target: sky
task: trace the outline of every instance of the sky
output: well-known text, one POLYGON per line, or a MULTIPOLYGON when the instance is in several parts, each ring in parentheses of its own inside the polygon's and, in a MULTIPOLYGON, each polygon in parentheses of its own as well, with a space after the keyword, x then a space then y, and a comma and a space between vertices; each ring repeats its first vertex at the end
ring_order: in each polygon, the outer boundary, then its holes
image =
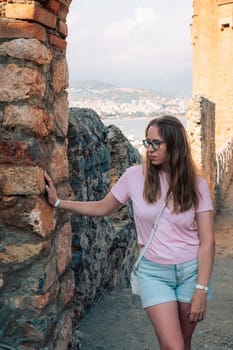
POLYGON ((192 82, 192 50, 190 30, 190 25, 192 21, 192 0, 72 0, 67 20, 69 33, 68 38, 67 57, 69 68, 70 87, 74 81, 96 80, 111 83, 120 87, 132 87, 150 89, 155 91, 177 95, 191 96, 192 82))

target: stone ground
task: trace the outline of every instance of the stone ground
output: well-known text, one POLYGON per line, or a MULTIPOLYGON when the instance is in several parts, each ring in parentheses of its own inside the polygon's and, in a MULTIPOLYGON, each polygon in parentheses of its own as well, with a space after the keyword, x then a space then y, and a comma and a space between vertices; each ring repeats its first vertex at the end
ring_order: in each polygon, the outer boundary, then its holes
MULTIPOLYGON (((93 307, 91 311, 80 323, 76 333, 80 343, 80 350, 159 350, 158 343, 151 325, 141 306, 139 297, 131 295, 131 289, 116 289, 106 293, 102 299, 93 307)), ((216 233, 217 251, 214 272, 214 285, 215 297, 208 303, 208 312, 206 320, 198 324, 193 339, 193 350, 233 350, 233 183, 229 190, 228 195, 221 210, 217 215, 215 222, 216 226, 216 233)))

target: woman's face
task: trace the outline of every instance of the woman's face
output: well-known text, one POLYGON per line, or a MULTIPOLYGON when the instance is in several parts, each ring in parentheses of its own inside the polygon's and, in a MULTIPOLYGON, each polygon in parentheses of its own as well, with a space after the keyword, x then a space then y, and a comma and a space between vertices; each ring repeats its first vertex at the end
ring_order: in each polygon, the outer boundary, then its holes
POLYGON ((148 145, 147 150, 148 157, 152 164, 157 166, 161 166, 164 170, 166 169, 167 161, 168 157, 167 146, 159 132, 159 130, 157 126, 150 126, 148 130, 147 135, 146 137, 148 141, 155 142, 155 147, 156 145, 156 139, 158 144, 159 142, 157 141, 162 141, 162 143, 160 143, 159 148, 158 150, 153 149, 152 145, 150 144, 148 145))

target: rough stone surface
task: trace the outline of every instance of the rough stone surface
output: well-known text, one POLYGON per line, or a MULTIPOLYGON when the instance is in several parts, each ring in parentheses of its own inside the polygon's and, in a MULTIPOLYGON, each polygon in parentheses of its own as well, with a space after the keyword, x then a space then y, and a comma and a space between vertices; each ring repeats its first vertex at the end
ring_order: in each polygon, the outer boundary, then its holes
MULTIPOLYGON (((135 233, 129 208, 123 208, 120 215, 111 217, 81 217, 77 215, 72 215, 73 247, 73 258, 72 265, 75 272, 76 289, 75 294, 75 313, 78 317, 85 312, 102 293, 108 287, 118 285, 128 285, 128 279, 135 249, 135 233)), ((109 191, 111 184, 110 169, 115 165, 114 173, 119 177, 130 164, 140 161, 140 157, 120 131, 115 136, 116 131, 111 133, 103 124, 97 114, 93 110, 72 108, 70 111, 68 137, 69 141, 68 151, 70 182, 75 198, 79 200, 99 200, 109 191), (117 155, 112 151, 117 145, 117 155), (115 141, 111 144, 114 137, 115 141)))
POLYGON ((64 89, 68 87, 68 68, 66 59, 60 59, 56 61, 53 66, 53 70, 52 79, 53 87, 55 94, 57 94, 61 92, 64 89))
POLYGON ((45 80, 39 71, 27 67, 23 68, 19 67, 15 64, 10 64, 5 67, 0 69, 0 87, 1 85, 0 94, 0 100, 4 102, 11 102, 15 100, 28 99, 29 97, 38 96, 42 97, 45 92, 45 80))
POLYGON ((36 39, 25 39, 21 38, 23 39, 16 39, 9 42, 5 42, 0 45, 0 55, 7 55, 12 57, 24 59, 29 60, 35 62, 39 64, 48 64, 51 62, 52 58, 52 53, 50 49, 49 49, 38 40, 36 39))
POLYGON ((26 104, 21 105, 10 105, 5 108, 3 120, 3 126, 9 130, 11 129, 16 130, 22 128, 28 129, 42 137, 48 136, 52 131, 54 127, 54 117, 50 114, 44 109, 26 104))
POLYGON ((68 70, 64 51, 66 28, 65 18, 70 3, 66 1, 9 1, 0 1, 0 130, 0 276, 0 344, 2 339, 13 347, 22 350, 66 350, 71 342, 72 326, 72 300, 74 289, 74 278, 70 265, 71 255, 71 228, 68 213, 60 212, 49 206, 45 196, 44 169, 55 179, 59 195, 68 197, 70 190, 68 181, 67 142, 66 138, 68 123, 68 101, 66 89, 68 85, 68 70))

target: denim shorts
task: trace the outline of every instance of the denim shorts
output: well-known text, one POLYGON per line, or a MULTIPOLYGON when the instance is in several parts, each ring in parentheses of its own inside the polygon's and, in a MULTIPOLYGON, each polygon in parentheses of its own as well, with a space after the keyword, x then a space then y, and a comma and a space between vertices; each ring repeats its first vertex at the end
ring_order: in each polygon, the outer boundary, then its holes
MULTIPOLYGON (((158 304, 172 301, 176 301, 190 303, 194 292, 197 279, 198 269, 198 260, 196 259, 183 263, 175 264, 158 264, 148 260, 144 257, 142 257, 137 270, 137 275, 139 279, 141 301, 144 308, 146 308, 158 304)), ((208 299, 212 298, 212 288, 210 282, 208 293, 208 299)))

